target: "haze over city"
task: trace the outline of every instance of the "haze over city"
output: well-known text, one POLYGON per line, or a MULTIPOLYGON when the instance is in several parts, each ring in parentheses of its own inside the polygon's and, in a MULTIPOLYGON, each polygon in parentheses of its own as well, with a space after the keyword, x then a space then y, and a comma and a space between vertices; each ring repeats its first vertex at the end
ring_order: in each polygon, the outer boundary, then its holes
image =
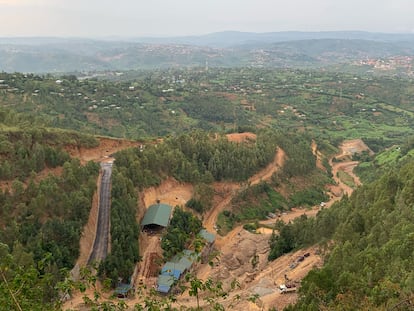
POLYGON ((323 31, 354 30, 395 33, 414 33, 414 20, 411 15, 414 10, 414 2, 410 0, 316 0, 312 1, 302 0, 283 1, 279 0, 211 0, 207 1, 191 0, 162 0, 142 1, 124 0, 120 1, 100 0, 83 1, 79 0, 66 1, 62 0, 0 0, 0 19, 3 25, 0 30, 0 36, 6 37, 17 36, 53 36, 76 37, 97 37, 166 36, 197 35, 229 30, 256 32, 299 31, 323 31))

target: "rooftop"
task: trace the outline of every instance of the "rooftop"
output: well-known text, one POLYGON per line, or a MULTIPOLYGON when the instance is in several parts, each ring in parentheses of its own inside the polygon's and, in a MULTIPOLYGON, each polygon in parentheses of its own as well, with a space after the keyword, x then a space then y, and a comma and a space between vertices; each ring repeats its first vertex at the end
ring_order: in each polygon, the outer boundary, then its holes
POLYGON ((142 227, 146 226, 147 225, 158 225, 166 228, 169 222, 172 210, 172 207, 166 204, 158 203, 157 204, 151 205, 146 212, 144 217, 141 223, 142 227))
POLYGON ((215 240, 215 235, 212 233, 211 233, 205 229, 202 229, 199 233, 200 236, 209 243, 213 243, 215 240))

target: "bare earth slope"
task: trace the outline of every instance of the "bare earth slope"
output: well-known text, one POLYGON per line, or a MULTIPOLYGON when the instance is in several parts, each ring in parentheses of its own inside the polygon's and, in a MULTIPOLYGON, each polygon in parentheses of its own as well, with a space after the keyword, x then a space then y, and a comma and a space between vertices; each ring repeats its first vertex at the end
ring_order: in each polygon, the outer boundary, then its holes
MULTIPOLYGON (((200 267, 197 272, 197 276, 202 279, 210 278, 221 281, 228 286, 235 278, 240 282, 241 288, 233 292, 230 298, 222 301, 226 306, 236 294, 244 298, 233 308, 237 310, 266 310, 271 307, 275 307, 280 310, 297 300, 297 293, 281 295, 277 286, 289 282, 299 284, 301 280, 312 268, 321 266, 323 262, 316 247, 285 255, 272 262, 267 261, 269 250, 268 241, 272 232, 265 231, 261 234, 252 234, 239 226, 224 237, 217 236, 216 247, 220 253, 219 259, 213 267, 206 265, 200 267), (297 258, 307 252, 311 254, 304 261, 297 263, 297 258), (259 296, 255 303, 248 302, 247 298, 255 294, 259 296), (254 267, 252 260, 256 255, 258 259, 254 267), (297 265, 292 269, 290 265, 296 261, 297 265)), ((345 141, 340 147, 341 151, 338 156, 347 155, 341 162, 331 162, 334 177, 338 170, 345 170, 354 178, 356 184, 360 184, 359 179, 351 171, 358 163, 349 159, 350 154, 364 150, 368 148, 361 140, 345 141)), ((270 171, 276 172, 277 168, 283 165, 284 155, 279 148, 272 164, 250 180, 252 182, 259 182, 261 177, 264 181, 271 176, 270 171)), ((213 213, 209 215, 204 224, 209 230, 214 223, 218 214, 230 201, 236 190, 233 186, 229 194, 213 208, 213 213)), ((290 212, 281 216, 281 220, 288 222, 304 214, 308 216, 315 216, 319 210, 319 205, 310 210, 294 209, 290 212)), ((325 208, 331 206, 335 201, 339 200, 343 193, 351 194, 353 189, 348 187, 338 180, 335 181, 339 184, 329 186, 335 189, 336 195, 332 194, 330 202, 326 202, 325 208)), ((189 297, 178 297, 179 304, 192 305, 194 300, 189 297)), ((275 220, 269 220, 262 223, 271 224, 275 220)))
MULTIPOLYGON (((316 249, 312 248, 285 255, 272 262, 266 262, 269 248, 268 241, 271 233, 265 230, 260 234, 253 234, 238 226, 224 237, 217 236, 216 247, 220 254, 213 267, 206 265, 197 266, 196 272, 199 278, 204 279, 210 277, 214 280, 219 280, 228 285, 235 277, 240 283, 240 288, 232 293, 230 299, 221 302, 226 305, 231 298, 238 294, 243 298, 240 303, 236 304, 235 310, 266 310, 271 307, 275 307, 279 310, 291 303, 295 302, 297 298, 296 293, 283 295, 277 290, 277 286, 286 282, 286 277, 292 282, 298 283, 313 267, 322 265, 322 258, 318 255, 316 249), (292 269, 291 264, 297 260, 297 257, 308 251, 311 255, 292 269), (259 298, 255 303, 248 302, 246 298, 256 293, 259 298), (252 263, 253 257, 257 257, 257 263, 252 263)), ((191 197, 192 191, 191 185, 181 184, 170 178, 162 183, 160 187, 147 189, 144 193, 143 204, 147 207, 159 199, 163 202, 173 205, 182 205, 191 197)), ((215 193, 214 206, 203 222, 204 226, 214 233, 214 226, 219 212, 223 210, 240 188, 240 184, 232 183, 214 183, 215 193)), ((361 140, 346 141, 341 147, 341 152, 337 157, 345 156, 341 162, 331 162, 334 177, 338 170, 346 170, 354 179, 358 185, 358 179, 351 171, 358 163, 349 160, 349 155, 357 151, 368 150, 361 140)), ((285 157, 283 150, 278 149, 271 164, 248 180, 253 185, 263 180, 267 180, 283 165, 285 157)), ((352 193, 352 189, 337 180, 338 185, 330 185, 331 199, 326 205, 327 208, 334 202, 340 199, 343 193, 352 193)), ((283 221, 287 222, 305 213, 309 216, 315 216, 320 207, 315 207, 310 210, 295 209, 280 217, 283 221)), ((183 305, 190 306, 194 305, 194 298, 183 295, 178 297, 177 305, 183 305)), ((161 251, 154 245, 159 242, 155 239, 151 245, 143 245, 142 253, 145 259, 146 252, 161 251)), ((133 299, 126 302, 131 308, 138 300, 133 299)), ((79 305, 73 299, 69 306, 73 307, 79 305)), ((97 154, 105 156, 105 152, 101 151, 97 154)), ((245 140, 238 135, 237 139, 245 140)), ((93 226, 93 221, 88 225, 93 226)))

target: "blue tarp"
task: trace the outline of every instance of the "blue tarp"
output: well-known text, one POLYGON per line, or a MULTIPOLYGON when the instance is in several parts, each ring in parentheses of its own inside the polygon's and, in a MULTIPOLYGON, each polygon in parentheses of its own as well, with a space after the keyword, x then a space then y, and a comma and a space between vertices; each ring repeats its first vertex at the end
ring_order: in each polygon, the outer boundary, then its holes
POLYGON ((166 275, 173 276, 175 279, 179 279, 182 273, 184 272, 185 268, 178 264, 170 262, 167 262, 163 267, 161 271, 161 275, 166 275))

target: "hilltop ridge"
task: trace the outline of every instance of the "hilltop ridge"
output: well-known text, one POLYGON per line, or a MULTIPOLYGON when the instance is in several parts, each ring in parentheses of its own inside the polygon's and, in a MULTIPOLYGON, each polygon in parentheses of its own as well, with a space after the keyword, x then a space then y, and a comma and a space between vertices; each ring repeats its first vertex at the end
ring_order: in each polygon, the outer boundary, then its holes
POLYGON ((273 61, 267 61, 266 66, 275 67, 301 67, 318 68, 365 58, 400 56, 412 55, 414 50, 414 34, 394 34, 351 31, 321 32, 287 32, 255 33, 228 31, 198 36, 153 38, 149 37, 131 38, 126 37, 108 38, 70 38, 48 37, 0 38, 0 70, 8 72, 63 73, 62 72, 147 69, 187 67, 202 67, 206 65, 218 67, 241 67, 246 66, 261 67, 265 64, 256 59, 264 57, 273 61), (320 61, 329 53, 332 57, 325 61, 320 61), (320 56, 315 59, 315 52, 320 56))

